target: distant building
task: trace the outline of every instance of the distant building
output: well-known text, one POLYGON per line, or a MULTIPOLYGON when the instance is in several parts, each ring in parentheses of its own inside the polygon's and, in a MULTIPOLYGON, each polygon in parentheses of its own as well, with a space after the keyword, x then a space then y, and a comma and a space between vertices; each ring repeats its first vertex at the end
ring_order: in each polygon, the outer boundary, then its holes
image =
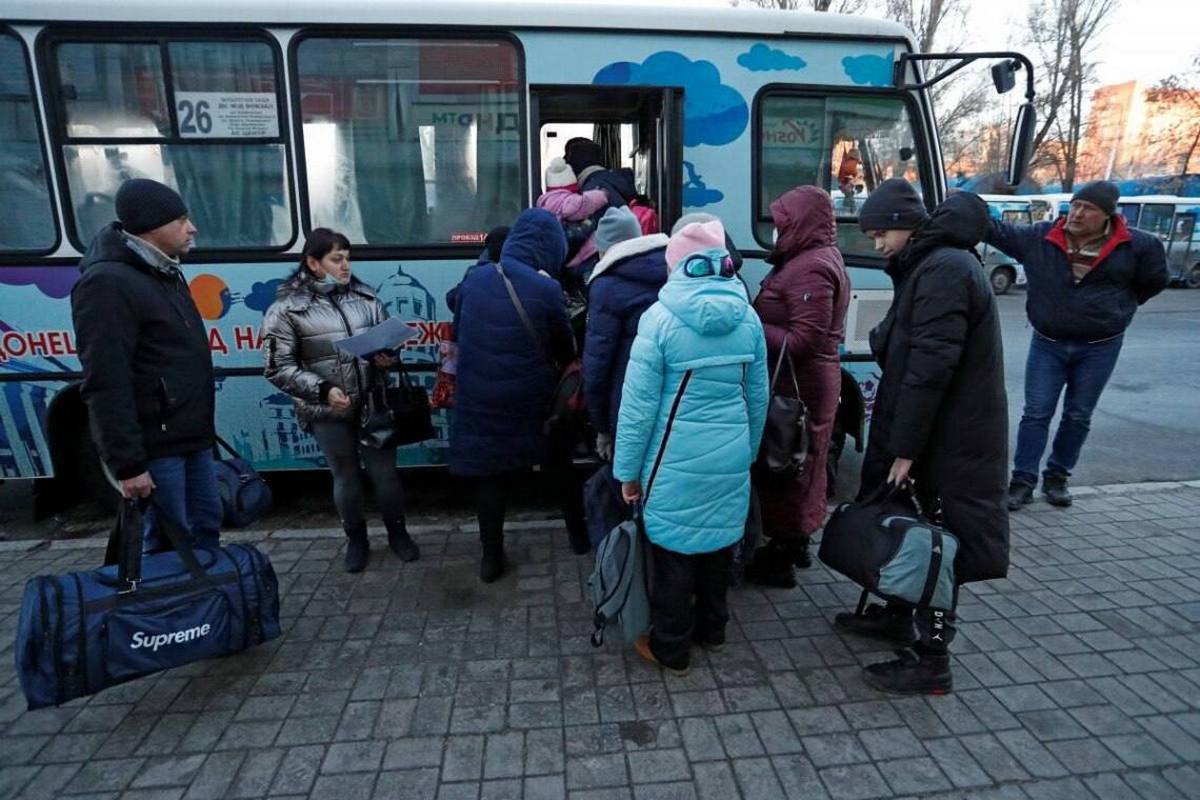
POLYGON ((1134 81, 1100 87, 1093 93, 1087 126, 1080 149, 1077 182, 1099 179, 1119 180, 1151 175, 1176 175, 1186 171, 1185 164, 1190 158, 1192 171, 1200 164, 1200 153, 1194 153, 1200 129, 1200 115, 1186 91, 1158 89, 1134 81))

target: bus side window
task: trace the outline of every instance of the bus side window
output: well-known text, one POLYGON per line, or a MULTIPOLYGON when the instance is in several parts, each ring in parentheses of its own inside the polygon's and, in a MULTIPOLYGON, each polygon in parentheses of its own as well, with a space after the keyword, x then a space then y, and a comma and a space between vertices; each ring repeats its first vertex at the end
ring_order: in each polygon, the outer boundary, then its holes
POLYGON ((276 51, 263 39, 228 40, 143 42, 63 41, 54 45, 63 154, 78 246, 86 247, 97 231, 115 218, 113 201, 120 184, 131 177, 148 177, 178 189, 198 230, 197 247, 281 249, 294 239, 286 150, 276 51))
POLYGON ((518 52, 511 42, 502 39, 313 37, 304 37, 295 49, 302 123, 307 205, 311 225, 332 227, 345 233, 352 242, 379 245, 411 245, 480 244, 490 228, 511 222, 522 206, 521 154, 524 146, 519 112, 522 93, 518 52))
POLYGON ((773 89, 759 98, 758 170, 756 176, 756 236, 760 244, 770 248, 773 226, 769 212, 770 201, 798 185, 814 185, 831 193, 838 220, 838 244, 845 253, 874 254, 873 243, 858 229, 857 216, 863 201, 877 185, 890 178, 905 178, 921 192, 921 173, 917 162, 914 129, 904 99, 866 95, 814 96, 807 92, 773 89))
POLYGON ((56 245, 57 236, 44 153, 23 43, 14 36, 0 33, 0 208, 0 254, 24 252, 47 252, 56 245))

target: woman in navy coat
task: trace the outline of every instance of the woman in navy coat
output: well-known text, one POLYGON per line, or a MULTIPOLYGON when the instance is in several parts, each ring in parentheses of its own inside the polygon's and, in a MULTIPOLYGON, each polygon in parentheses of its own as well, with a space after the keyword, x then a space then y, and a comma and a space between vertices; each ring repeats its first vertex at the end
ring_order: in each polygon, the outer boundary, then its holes
POLYGON ((558 380, 558 367, 574 359, 575 347, 563 292, 557 278, 568 249, 561 225, 551 213, 540 209, 526 209, 516 219, 501 250, 499 264, 484 264, 470 271, 448 297, 458 346, 456 397, 450 420, 449 465, 451 473, 478 480, 477 509, 482 542, 481 581, 494 582, 503 571, 503 529, 506 501, 512 486, 532 465, 548 460, 567 461, 545 470, 558 482, 572 543, 587 542, 580 487, 569 462, 569 453, 549 446, 544 431, 547 407, 558 380), (501 268, 517 294, 538 339, 535 344, 507 290, 501 268))

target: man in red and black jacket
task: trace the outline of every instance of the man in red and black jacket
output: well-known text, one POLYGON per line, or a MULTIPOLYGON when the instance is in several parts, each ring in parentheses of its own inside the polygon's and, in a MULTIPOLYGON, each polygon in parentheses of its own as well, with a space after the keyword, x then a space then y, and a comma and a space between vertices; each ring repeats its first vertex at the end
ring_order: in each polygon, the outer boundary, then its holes
POLYGON ((1025 406, 1018 434, 1008 503, 1011 511, 1031 502, 1052 419, 1065 386, 1064 409, 1042 479, 1042 489, 1051 504, 1068 507, 1072 502, 1067 483, 1089 431, 1091 415, 1116 364, 1125 331, 1139 306, 1167 286, 1168 273, 1163 246, 1154 236, 1129 228, 1117 210, 1119 190, 1111 181, 1086 183, 1074 194, 1067 218, 1027 226, 993 220, 986 241, 1023 264, 1028 281, 1026 311, 1034 332, 1025 370, 1025 406))

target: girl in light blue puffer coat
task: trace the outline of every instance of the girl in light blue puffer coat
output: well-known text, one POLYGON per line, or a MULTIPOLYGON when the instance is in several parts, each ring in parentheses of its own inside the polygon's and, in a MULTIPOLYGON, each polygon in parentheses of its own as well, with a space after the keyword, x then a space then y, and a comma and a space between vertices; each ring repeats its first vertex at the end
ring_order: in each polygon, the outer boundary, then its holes
POLYGON ((665 254, 671 274, 657 301, 641 318, 625 376, 617 428, 613 471, 628 502, 642 501, 646 531, 653 551, 652 633, 635 644, 640 656, 677 674, 687 674, 691 641, 713 649, 723 645, 728 617, 726 598, 731 548, 743 535, 749 502, 750 471, 762 434, 769 395, 763 328, 735 274, 720 221, 688 224, 671 238, 665 254))

